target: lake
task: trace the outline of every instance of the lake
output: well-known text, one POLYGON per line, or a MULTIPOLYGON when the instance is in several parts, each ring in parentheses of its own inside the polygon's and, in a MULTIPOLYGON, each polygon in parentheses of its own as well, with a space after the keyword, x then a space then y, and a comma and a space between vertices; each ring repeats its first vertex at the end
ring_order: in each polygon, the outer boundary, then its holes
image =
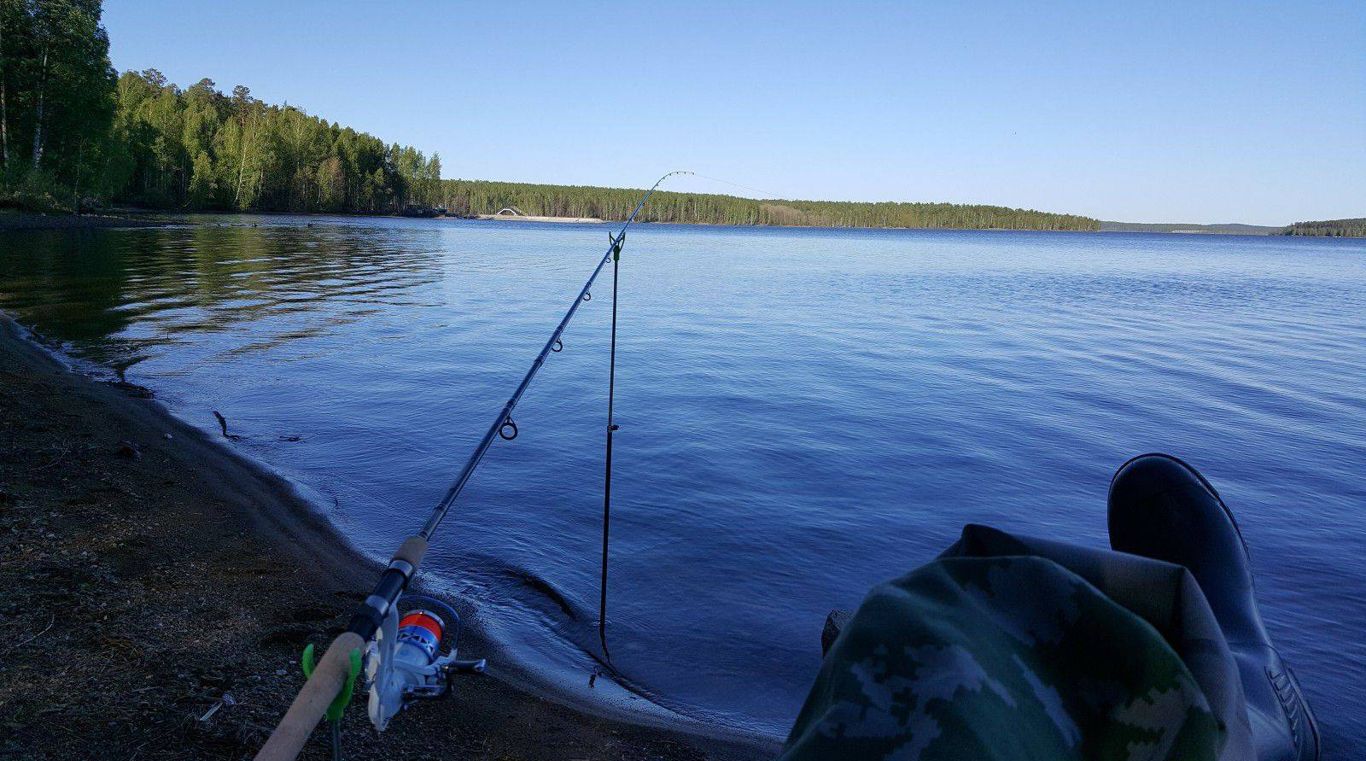
MULTIPOLYGON (((783 736, 820 664, 820 629, 831 608, 854 608, 868 588, 933 558, 971 521, 1098 547, 1106 544, 1105 497, 1109 476, 1130 455, 1161 449, 1184 457, 1210 477, 1239 518, 1252 551, 1266 622, 1316 708, 1331 757, 1366 757, 1366 482, 1366 241, 1144 234, 713 228, 647 225, 632 229, 622 260, 609 635, 614 661, 642 696, 673 711, 747 732, 783 736)), ((6 233, 0 237, 0 305, 88 367, 150 387, 178 416, 216 432, 215 409, 243 439, 234 446, 293 479, 355 544, 379 558, 420 525, 566 309, 606 246, 608 227, 526 223, 270 216, 207 218, 210 224, 152 229, 6 233)), ((517 410, 518 439, 496 444, 437 536, 425 570, 445 588, 474 602, 481 623, 531 665, 559 675, 584 697, 596 616, 611 272, 607 272, 517 410)))

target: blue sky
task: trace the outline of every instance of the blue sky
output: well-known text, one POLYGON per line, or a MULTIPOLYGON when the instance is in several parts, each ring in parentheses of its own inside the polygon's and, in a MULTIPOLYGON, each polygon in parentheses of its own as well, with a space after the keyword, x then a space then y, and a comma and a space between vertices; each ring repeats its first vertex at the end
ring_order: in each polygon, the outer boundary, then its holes
POLYGON ((670 189, 820 199, 981 202, 1137 221, 1283 223, 1366 214, 1366 1, 1289 2, 749 3, 521 3, 106 0, 113 64, 120 70, 156 67, 183 87, 208 76, 225 92, 240 82, 269 102, 288 102, 320 116, 441 155, 446 177, 641 187, 669 169, 684 168, 740 185, 682 177, 670 189))

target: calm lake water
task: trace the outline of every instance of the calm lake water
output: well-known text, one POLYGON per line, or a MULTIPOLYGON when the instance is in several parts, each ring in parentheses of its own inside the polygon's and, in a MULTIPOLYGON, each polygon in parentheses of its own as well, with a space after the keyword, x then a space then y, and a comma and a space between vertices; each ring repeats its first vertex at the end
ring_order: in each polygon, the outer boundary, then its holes
MULTIPOLYGON (((785 733, 820 662, 819 631, 830 608, 854 608, 868 587, 933 558, 970 521, 1097 546, 1105 544, 1105 492, 1111 472, 1133 453, 1170 450, 1203 469, 1239 516, 1252 550, 1268 625, 1311 696, 1333 757, 1366 757, 1366 390, 1366 242, 1178 235, 693 228, 647 225, 632 231, 623 260, 610 629, 614 662, 655 703, 704 720, 778 737, 785 733)), ((9 232, 0 237, 0 305, 73 354, 151 388, 179 415, 210 430, 217 409, 245 439, 237 446, 298 481, 358 546, 383 557, 421 523, 562 314, 606 244, 607 228, 487 222, 235 217, 225 226, 73 232, 9 232)), ((518 408, 519 439, 497 443, 437 538, 427 569, 478 606, 478 618, 529 662, 569 675, 587 699, 585 649, 594 647, 610 274, 518 408)))

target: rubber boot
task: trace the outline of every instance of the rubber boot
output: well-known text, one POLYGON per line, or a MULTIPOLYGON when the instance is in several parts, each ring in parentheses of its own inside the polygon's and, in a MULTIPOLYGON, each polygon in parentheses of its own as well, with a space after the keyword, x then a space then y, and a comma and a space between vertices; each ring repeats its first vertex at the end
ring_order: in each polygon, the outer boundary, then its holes
POLYGON ((1111 482, 1108 501, 1108 523, 1112 549, 1186 566, 1200 585, 1237 661, 1248 705, 1248 711, 1258 761, 1317 761, 1321 755, 1318 728, 1295 676, 1272 645, 1258 610, 1247 548, 1237 523, 1215 489, 1191 465, 1166 454, 1145 454, 1132 459, 1119 468, 1111 482))

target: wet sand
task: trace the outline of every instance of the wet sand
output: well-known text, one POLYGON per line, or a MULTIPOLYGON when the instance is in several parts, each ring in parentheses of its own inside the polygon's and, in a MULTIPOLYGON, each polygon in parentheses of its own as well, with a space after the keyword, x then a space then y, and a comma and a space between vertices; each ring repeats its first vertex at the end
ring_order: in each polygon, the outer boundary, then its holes
MULTIPOLYGON (((323 644, 342 629, 351 610, 376 579, 378 566, 353 551, 289 485, 176 419, 138 387, 99 382, 70 371, 28 340, 15 323, 0 315, 0 589, 0 757, 33 759, 110 758, 130 759, 251 758, 302 683, 297 660, 305 643, 323 644)), ((531 690, 493 645, 471 629, 461 640, 462 656, 490 658, 490 675, 463 678, 451 698, 415 705, 379 737, 368 723, 359 691, 342 725, 346 759, 744 759, 772 757, 777 746, 698 734, 697 728, 652 726, 585 713, 531 690)), ((303 758, 327 759, 331 750, 318 730, 303 758)))

